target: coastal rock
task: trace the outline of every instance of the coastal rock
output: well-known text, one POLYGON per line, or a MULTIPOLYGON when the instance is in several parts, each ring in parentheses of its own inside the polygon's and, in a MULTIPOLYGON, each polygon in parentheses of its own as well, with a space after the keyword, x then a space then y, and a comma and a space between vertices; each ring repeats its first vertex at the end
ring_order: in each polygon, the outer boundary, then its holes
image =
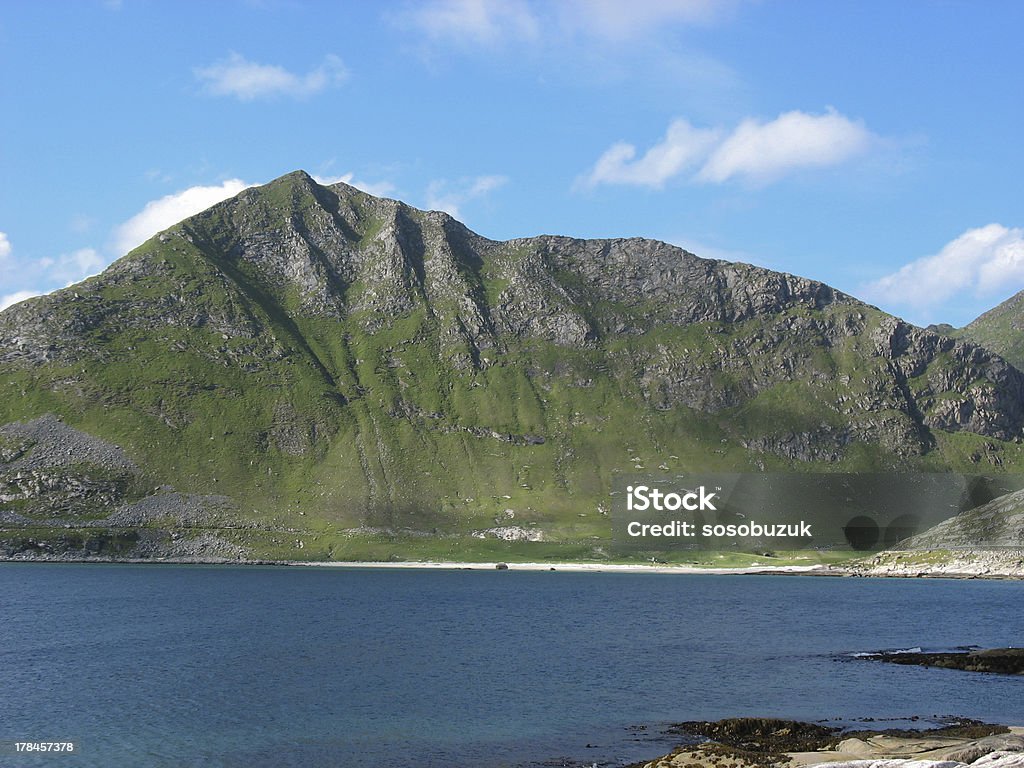
POLYGON ((971 763, 972 768, 1024 768, 1024 756, 1018 750, 1012 751, 996 751, 981 757, 971 763))
MULTIPOLYGON (((888 759, 876 759, 872 760, 833 761, 817 764, 817 768, 858 768, 965 768, 964 764, 955 761, 943 760, 888 759)), ((1010 768, 1010 766, 999 765, 998 768, 1010 768)), ((997 768, 995 765, 990 768, 997 768)))
POLYGON ((714 740, 700 744, 681 746, 669 754, 645 764, 644 768, 799 768, 963 768, 969 763, 990 768, 1019 768, 1024 753, 1014 751, 1022 734, 1021 728, 1010 734, 1007 727, 960 719, 941 727, 925 730, 848 731, 844 734, 835 729, 809 723, 757 718, 736 718, 714 722, 690 722, 673 727, 681 735, 704 736, 714 740))
POLYGON ((1024 752, 1024 736, 1017 734, 1000 734, 983 738, 961 749, 949 753, 948 759, 965 763, 973 763, 979 758, 992 753, 1024 752))
MULTIPOLYGON (((877 759, 873 760, 833 761, 817 764, 816 768, 966 768, 967 763, 951 760, 899 759, 877 759)), ((1024 756, 1015 752, 993 752, 970 763, 973 768, 1024 768, 1024 756)))

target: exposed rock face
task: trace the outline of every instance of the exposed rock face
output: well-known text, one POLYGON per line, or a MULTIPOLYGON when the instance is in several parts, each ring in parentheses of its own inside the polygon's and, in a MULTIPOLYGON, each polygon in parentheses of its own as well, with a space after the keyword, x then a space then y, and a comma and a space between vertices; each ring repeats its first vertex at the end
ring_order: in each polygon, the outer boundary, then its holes
MULTIPOLYGON (((587 517, 607 494, 613 474, 635 468, 629 457, 644 454, 669 469, 928 468, 1024 466, 1024 375, 996 354, 966 341, 911 326, 818 282, 745 265, 705 259, 668 244, 642 239, 585 240, 548 236, 497 242, 481 237, 442 212, 425 212, 339 184, 325 188, 300 171, 212 207, 151 239, 96 278, 0 312, 0 424, 57 413, 74 428, 122 446, 136 466, 117 469, 197 497, 231 496, 242 510, 272 501, 286 523, 301 515, 354 526, 471 532, 512 494, 530 522, 562 531, 546 538, 601 536, 607 530, 587 517)), ((0 441, 0 460, 16 463, 23 438, 15 429, 0 441)), ((85 443, 73 456, 91 456, 85 443)))
POLYGON ((207 529, 236 525, 237 515, 233 503, 226 497, 180 494, 167 487, 148 490, 143 471, 119 447, 72 428, 50 414, 28 422, 13 422, 0 428, 0 530, 8 529, 0 541, 0 557, 15 559, 111 559, 167 557, 204 560, 241 559, 246 550, 221 538, 207 529))
POLYGON ((30 422, 23 423, 15 422, 0 427, 0 437, 6 445, 0 448, 0 460, 8 471, 29 470, 58 467, 68 467, 83 463, 91 463, 115 471, 138 471, 137 467, 124 453, 119 446, 112 445, 68 426, 50 413, 30 422))
POLYGON ((27 520, 26 516, 45 517, 66 515, 77 518, 111 507, 130 495, 141 471, 118 447, 68 426, 50 414, 31 421, 10 423, 0 428, 0 512, 9 520, 27 520))

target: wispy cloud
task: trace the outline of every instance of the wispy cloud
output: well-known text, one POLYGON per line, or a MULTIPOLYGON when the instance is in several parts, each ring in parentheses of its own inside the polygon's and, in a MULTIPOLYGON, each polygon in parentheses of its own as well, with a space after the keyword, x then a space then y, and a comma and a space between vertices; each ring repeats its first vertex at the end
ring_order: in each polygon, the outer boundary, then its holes
POLYGON ((448 213, 452 216, 459 218, 461 205, 484 196, 508 182, 507 177, 499 175, 486 175, 473 178, 465 178, 453 183, 446 180, 436 180, 431 182, 426 190, 427 207, 432 210, 440 210, 448 213))
POLYGON ((477 45, 490 45, 512 41, 535 40, 540 36, 540 19, 525 0, 433 0, 410 5, 402 18, 432 40, 477 45))
POLYGON ((119 257, 141 244, 160 231, 215 204, 235 195, 252 185, 238 179, 231 179, 214 186, 194 186, 147 203, 141 211, 116 228, 114 234, 114 250, 119 257))
POLYGON ((560 0, 404 0, 399 9, 385 12, 385 17, 408 34, 406 47, 420 54, 429 68, 467 55, 482 61, 500 61, 519 70, 530 69, 541 82, 564 81, 576 87, 587 84, 603 87, 650 89, 673 94, 686 102, 709 104, 728 101, 742 83, 735 69, 703 49, 694 36, 679 34, 685 27, 726 23, 747 0, 560 0))
POLYGON ((399 18, 432 40, 484 46, 518 42, 563 42, 567 37, 584 36, 605 41, 624 42, 673 26, 711 23, 729 15, 737 4, 737 0, 570 0, 561 3, 531 2, 527 0, 428 0, 427 2, 409 3, 399 18))
POLYGON ((12 247, 7 234, 3 232, 0 232, 0 260, 6 259, 12 253, 12 247))
POLYGON ((1024 287, 1024 228, 1009 228, 996 223, 968 230, 942 248, 938 253, 912 261, 894 272, 862 288, 863 295, 870 300, 914 314, 928 315, 949 300, 961 294, 967 294, 979 299, 1003 297, 1024 287))
POLYGON ((564 12, 562 19, 563 24, 607 40, 624 41, 637 38, 672 25, 711 24, 729 15, 738 3, 733 0, 629 0, 573 0, 562 5, 564 12))
POLYGON ((207 67, 196 68, 193 73, 203 84, 205 91, 211 95, 233 97, 243 101, 284 96, 294 98, 305 98, 342 83, 348 78, 348 72, 341 59, 333 54, 327 55, 320 66, 305 74, 297 74, 277 65, 262 64, 248 60, 236 52, 232 52, 228 57, 207 67))
POLYGON ((578 180, 577 186, 592 187, 602 184, 622 184, 660 188, 668 181, 686 174, 691 182, 718 183, 738 179, 757 184, 768 183, 795 171, 839 165, 867 151, 877 139, 860 121, 851 120, 830 108, 824 114, 816 115, 798 111, 787 112, 768 122, 747 118, 731 131, 694 128, 687 120, 677 119, 671 123, 665 137, 638 158, 636 145, 624 142, 614 144, 600 156, 591 171, 578 180))

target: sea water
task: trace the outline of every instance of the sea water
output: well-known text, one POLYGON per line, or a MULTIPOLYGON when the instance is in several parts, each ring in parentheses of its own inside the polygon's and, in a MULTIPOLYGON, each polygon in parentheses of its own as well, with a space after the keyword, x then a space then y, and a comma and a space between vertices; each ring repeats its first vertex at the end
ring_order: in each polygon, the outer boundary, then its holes
POLYGON ((674 721, 742 716, 771 716, 806 720, 959 716, 1024 724, 1024 678, 886 664, 854 658, 857 653, 906 648, 1004 647, 1022 643, 1024 582, 839 578, 500 571, 0 563, 0 741, 6 745, 0 765, 33 766, 401 766, 494 768, 531 765, 618 765, 667 752, 676 740, 663 732, 674 721), (14 742, 74 742, 71 754, 10 754, 14 742))

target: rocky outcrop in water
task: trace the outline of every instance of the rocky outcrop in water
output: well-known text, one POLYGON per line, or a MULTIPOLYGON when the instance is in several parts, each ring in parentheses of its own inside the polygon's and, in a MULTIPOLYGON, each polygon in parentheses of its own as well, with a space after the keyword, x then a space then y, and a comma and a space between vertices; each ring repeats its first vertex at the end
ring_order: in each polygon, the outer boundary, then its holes
POLYGON ((1024 648, 1002 648, 1000 649, 974 650, 962 652, 912 652, 908 651, 886 652, 860 657, 865 659, 897 664, 933 667, 965 671, 1015 675, 1024 674, 1024 648))

